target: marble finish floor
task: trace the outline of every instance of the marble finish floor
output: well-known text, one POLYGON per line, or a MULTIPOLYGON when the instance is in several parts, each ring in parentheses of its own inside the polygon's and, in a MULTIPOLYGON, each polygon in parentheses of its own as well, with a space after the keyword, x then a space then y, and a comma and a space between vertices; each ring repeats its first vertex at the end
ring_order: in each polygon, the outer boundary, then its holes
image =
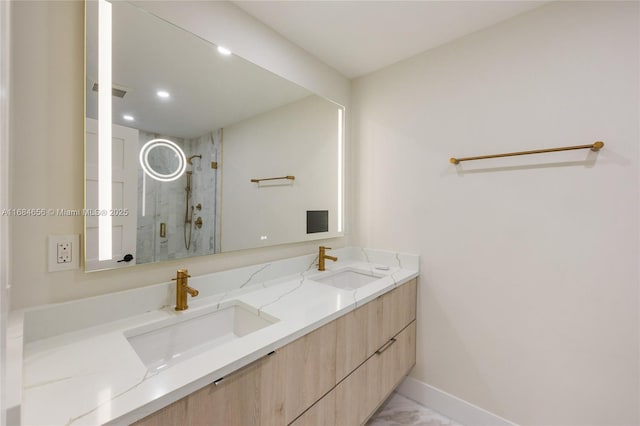
POLYGON ((407 425, 416 426, 463 426, 444 416, 394 392, 380 408, 369 421, 365 426, 403 426, 407 425))

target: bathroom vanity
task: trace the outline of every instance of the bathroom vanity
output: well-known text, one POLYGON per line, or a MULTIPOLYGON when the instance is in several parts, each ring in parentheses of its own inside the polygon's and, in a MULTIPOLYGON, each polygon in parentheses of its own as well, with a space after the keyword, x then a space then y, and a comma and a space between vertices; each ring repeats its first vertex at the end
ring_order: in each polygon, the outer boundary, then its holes
POLYGON ((273 424, 302 426, 359 425, 366 421, 399 383, 415 363, 415 334, 416 278, 400 286, 235 372, 218 380, 136 423, 136 425, 187 425, 196 424, 221 425, 246 425, 273 424))
POLYGON ((339 260, 328 265, 325 272, 316 271, 317 256, 310 255, 192 278, 188 284, 199 291, 199 297, 189 298, 187 311, 175 311, 175 286, 173 282, 14 313, 14 321, 23 321, 23 343, 22 424, 127 424, 150 425, 200 424, 217 425, 357 425, 365 422, 415 364, 415 329, 418 256, 355 248, 345 248, 331 251, 339 260))

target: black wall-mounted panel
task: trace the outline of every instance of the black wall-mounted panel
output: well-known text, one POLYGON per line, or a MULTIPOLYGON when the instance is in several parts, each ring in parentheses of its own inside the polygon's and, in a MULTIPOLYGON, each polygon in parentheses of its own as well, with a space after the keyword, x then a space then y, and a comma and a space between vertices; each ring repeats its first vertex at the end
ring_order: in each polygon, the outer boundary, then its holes
POLYGON ((328 232, 328 210, 319 210, 315 211, 307 211, 307 234, 323 232, 328 232))

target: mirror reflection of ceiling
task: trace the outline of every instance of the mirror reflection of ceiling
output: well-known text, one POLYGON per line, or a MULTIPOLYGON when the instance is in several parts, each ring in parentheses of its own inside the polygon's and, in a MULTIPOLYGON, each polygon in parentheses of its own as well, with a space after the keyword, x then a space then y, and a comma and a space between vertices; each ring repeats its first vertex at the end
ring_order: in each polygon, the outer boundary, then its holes
MULTIPOLYGON (((113 123, 155 133, 185 138, 194 138, 217 128, 221 128, 309 96, 310 92, 247 61, 234 55, 221 55, 215 46, 171 24, 157 25, 160 19, 126 2, 117 1, 113 3, 113 86, 126 92, 123 98, 113 97, 113 123), (168 92, 170 96, 163 99, 156 94, 160 89, 168 92), (133 121, 124 120, 125 115, 133 117, 133 121)), ((91 89, 97 80, 97 61, 91 62, 97 55, 97 40, 94 34, 87 33, 87 117, 97 118, 97 92, 91 89)))

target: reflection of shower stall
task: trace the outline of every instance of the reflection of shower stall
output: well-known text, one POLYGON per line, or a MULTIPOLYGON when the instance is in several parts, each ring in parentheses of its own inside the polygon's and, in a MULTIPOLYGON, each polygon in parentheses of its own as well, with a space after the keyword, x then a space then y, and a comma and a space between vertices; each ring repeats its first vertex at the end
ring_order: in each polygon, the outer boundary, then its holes
MULTIPOLYGON (((199 212, 202 208, 202 204, 200 203, 196 206, 190 205, 191 189, 191 178, 194 171, 186 171, 186 179, 187 181, 185 190, 186 194, 184 228, 183 226, 184 241, 186 250, 190 250, 194 223, 193 219, 194 213, 194 209, 198 209, 199 212)), ((202 160, 202 154, 198 154, 189 157, 187 161, 189 165, 193 165, 193 159, 198 158, 202 160)), ((198 217, 196 220, 196 226, 199 230, 202 226, 202 217, 198 217)))
MULTIPOLYGON (((184 153, 185 171, 174 181, 161 181, 151 178, 140 169, 138 186, 139 206, 146 206, 146 209, 138 209, 136 245, 139 263, 153 262, 216 253, 219 249, 219 212, 220 182, 218 178, 217 167, 220 149, 220 131, 213 132, 193 139, 186 139, 171 137, 165 137, 175 142, 184 153)), ((152 152, 151 159, 159 165, 175 163, 173 152, 169 150, 152 152)), ((140 147, 159 135, 140 131, 140 147)), ((162 173, 168 173, 164 168, 162 173)))

